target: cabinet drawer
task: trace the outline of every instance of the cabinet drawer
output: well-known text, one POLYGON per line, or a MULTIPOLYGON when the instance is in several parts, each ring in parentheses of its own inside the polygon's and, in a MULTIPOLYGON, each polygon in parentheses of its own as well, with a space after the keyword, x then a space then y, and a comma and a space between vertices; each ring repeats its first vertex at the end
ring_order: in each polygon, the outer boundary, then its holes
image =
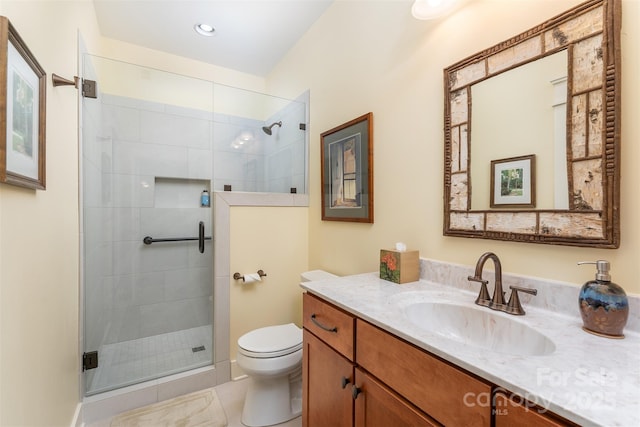
POLYGON ((352 362, 354 359, 354 339, 355 317, 332 305, 308 293, 303 293, 303 327, 311 332, 352 362))
POLYGON ((490 384, 478 379, 414 346, 399 339, 368 323, 358 319, 356 345, 358 350, 356 363, 365 369, 440 423, 453 426, 491 426, 491 404, 484 405, 477 402, 489 402, 492 388, 490 384))

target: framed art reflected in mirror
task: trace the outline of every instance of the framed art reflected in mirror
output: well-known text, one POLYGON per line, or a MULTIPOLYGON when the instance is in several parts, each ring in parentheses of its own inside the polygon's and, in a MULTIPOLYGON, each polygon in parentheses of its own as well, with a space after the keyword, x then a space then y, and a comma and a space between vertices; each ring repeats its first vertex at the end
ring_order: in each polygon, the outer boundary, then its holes
POLYGON ((528 155, 526 156, 516 157, 491 161, 491 195, 490 206, 493 208, 510 207, 534 208, 536 203, 535 194, 535 155, 528 155))

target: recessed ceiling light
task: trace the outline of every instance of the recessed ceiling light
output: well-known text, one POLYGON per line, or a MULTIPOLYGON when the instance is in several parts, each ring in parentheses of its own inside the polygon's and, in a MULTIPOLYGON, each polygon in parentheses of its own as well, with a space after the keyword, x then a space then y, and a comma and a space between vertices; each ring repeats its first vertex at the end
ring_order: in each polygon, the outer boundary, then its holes
POLYGON ((202 24, 196 24, 194 27, 195 31, 199 34, 205 36, 213 36, 215 32, 215 28, 212 26, 208 24, 200 23, 202 24))

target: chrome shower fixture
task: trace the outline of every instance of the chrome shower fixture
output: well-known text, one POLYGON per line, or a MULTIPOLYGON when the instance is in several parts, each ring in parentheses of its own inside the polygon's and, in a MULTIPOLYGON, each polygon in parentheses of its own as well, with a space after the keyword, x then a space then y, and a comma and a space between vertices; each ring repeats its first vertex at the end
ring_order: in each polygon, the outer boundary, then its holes
POLYGON ((276 125, 278 125, 280 128, 282 125, 282 121, 278 121, 280 122, 275 122, 273 123, 269 126, 263 126, 262 129, 267 135, 272 135, 272 128, 276 125))

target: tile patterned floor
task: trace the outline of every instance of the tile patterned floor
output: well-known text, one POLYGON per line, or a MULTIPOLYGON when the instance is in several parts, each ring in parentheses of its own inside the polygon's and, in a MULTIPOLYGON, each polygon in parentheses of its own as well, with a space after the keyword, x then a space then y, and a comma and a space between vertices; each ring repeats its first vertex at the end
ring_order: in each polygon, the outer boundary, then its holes
MULTIPOLYGON (((248 379, 244 379, 237 381, 233 381, 214 387, 227 416, 228 427, 245 427, 241 422, 241 414, 248 383, 248 379)), ((301 416, 277 426, 281 427, 301 427, 302 423, 301 416)), ((106 419, 98 422, 85 425, 85 427, 110 427, 111 419, 106 419)))
POLYGON ((102 346, 99 352, 99 366, 92 374, 92 378, 89 383, 88 394, 94 394, 180 372, 211 364, 212 352, 212 328, 210 324, 200 327, 102 346), (204 346, 204 350, 194 352, 192 348, 204 346))

